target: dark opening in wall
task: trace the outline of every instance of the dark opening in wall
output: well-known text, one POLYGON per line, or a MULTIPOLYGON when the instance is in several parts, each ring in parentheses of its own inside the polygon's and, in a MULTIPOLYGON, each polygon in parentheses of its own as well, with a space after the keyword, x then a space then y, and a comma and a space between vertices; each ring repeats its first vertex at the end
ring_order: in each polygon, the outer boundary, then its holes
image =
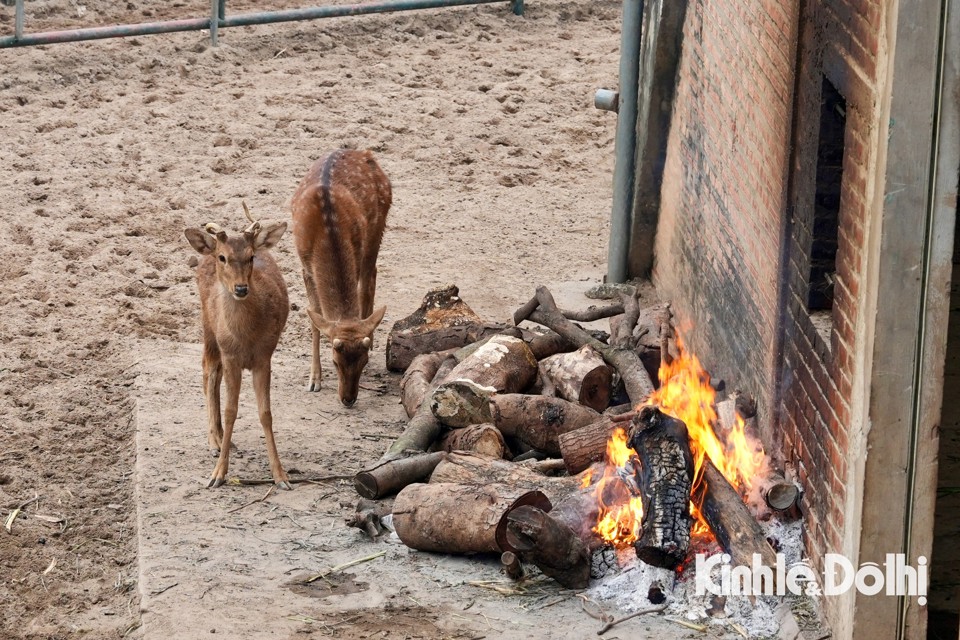
POLYGON ((822 84, 819 137, 817 156, 816 179, 807 302, 809 312, 832 310, 833 305, 839 228, 839 220, 846 120, 846 100, 829 80, 824 76, 822 84))

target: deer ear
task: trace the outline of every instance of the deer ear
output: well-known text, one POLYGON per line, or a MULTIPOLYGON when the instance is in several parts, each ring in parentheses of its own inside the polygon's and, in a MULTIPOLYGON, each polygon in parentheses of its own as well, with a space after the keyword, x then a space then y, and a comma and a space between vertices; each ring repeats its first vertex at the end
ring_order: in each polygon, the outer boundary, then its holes
POLYGON ((329 336, 330 332, 336 324, 327 320, 321 315, 321 314, 308 309, 307 312, 315 328, 325 335, 329 336))
POLYGON ((193 248, 198 252, 205 255, 211 254, 215 248, 216 244, 216 238, 201 229, 195 228, 189 228, 184 231, 185 236, 193 248))
POLYGON ((383 319, 386 310, 386 306, 382 306, 374 311, 369 317, 362 320, 361 325, 362 333, 371 337, 377 327, 383 319))
POLYGON ((254 249, 258 249, 262 248, 267 249, 273 248, 277 244, 284 234, 287 228, 287 222, 279 222, 260 229, 256 236, 254 237, 253 242, 254 249))

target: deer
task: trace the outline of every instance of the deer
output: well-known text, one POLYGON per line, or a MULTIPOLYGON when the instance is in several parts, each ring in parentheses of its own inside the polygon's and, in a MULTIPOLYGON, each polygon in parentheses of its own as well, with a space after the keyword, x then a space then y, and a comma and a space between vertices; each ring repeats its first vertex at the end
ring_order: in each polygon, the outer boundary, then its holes
POLYGON ((313 392, 321 389, 320 334, 328 338, 332 348, 332 360, 338 376, 338 398, 344 406, 351 407, 356 403, 361 375, 368 361, 375 330, 384 317, 386 306, 373 309, 377 275, 377 258, 392 198, 390 182, 370 152, 342 149, 325 154, 312 165, 298 187, 292 199, 293 236, 296 250, 302 264, 302 273, 307 294, 312 335, 312 360, 307 390, 313 392))
POLYGON ((215 223, 208 223, 201 228, 187 228, 184 233, 191 246, 202 256, 196 269, 203 331, 203 384, 207 413, 209 445, 218 458, 207 486, 213 488, 224 485, 229 467, 229 454, 237 411, 243 370, 250 370, 261 424, 264 432, 272 477, 277 488, 292 490, 288 476, 280 462, 274 438, 270 397, 272 357, 286 323, 289 310, 288 293, 282 273, 269 251, 277 244, 287 229, 287 222, 263 225, 252 217, 244 201, 244 212, 250 224, 242 233, 231 237, 215 223), (220 387, 225 379, 226 403, 221 421, 220 387))

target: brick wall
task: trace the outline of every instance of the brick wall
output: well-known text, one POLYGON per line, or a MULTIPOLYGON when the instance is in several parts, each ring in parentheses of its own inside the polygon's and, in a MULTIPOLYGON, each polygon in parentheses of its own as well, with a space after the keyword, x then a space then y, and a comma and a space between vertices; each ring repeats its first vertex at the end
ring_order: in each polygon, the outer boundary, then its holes
POLYGON ((779 271, 792 113, 797 15, 796 0, 688 0, 674 112, 665 165, 653 280, 674 306, 689 343, 715 377, 719 377, 757 397, 769 417, 773 399, 779 300, 779 271))
POLYGON ((693 324, 688 341, 710 371, 758 398, 762 421, 773 426, 765 436, 799 478, 805 491, 806 546, 815 565, 825 552, 842 550, 849 509, 846 491, 852 459, 866 453, 850 450, 850 403, 855 366, 853 354, 864 265, 862 251, 866 222, 869 167, 875 163, 877 47, 884 14, 875 0, 689 0, 661 200, 654 279, 664 298, 672 300, 681 322, 693 324), (847 104, 833 308, 818 332, 807 308, 822 83, 825 76, 840 92, 847 104))

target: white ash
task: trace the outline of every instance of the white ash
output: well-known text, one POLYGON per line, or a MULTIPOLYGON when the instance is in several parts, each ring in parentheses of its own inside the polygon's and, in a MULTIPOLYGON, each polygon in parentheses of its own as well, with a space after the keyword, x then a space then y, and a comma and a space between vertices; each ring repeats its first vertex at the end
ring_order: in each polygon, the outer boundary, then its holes
MULTIPOLYGON (((786 599, 775 596, 757 596, 752 603, 748 596, 727 596, 724 601, 711 594, 697 595, 695 580, 695 555, 701 552, 709 556, 723 551, 713 542, 707 545, 700 544, 691 549, 682 571, 678 573, 650 566, 639 560, 631 546, 616 552, 620 567, 611 569, 601 578, 594 581, 588 592, 589 596, 625 614, 654 606, 648 598, 651 586, 660 582, 667 597, 665 615, 713 628, 719 631, 739 633, 731 624, 736 625, 751 638, 776 637, 780 627, 775 609, 786 599)), ((800 522, 784 523, 773 519, 761 525, 769 539, 774 542, 778 552, 783 553, 787 568, 802 558, 802 526, 800 522)), ((719 567, 715 567, 715 582, 719 583, 719 567)))

